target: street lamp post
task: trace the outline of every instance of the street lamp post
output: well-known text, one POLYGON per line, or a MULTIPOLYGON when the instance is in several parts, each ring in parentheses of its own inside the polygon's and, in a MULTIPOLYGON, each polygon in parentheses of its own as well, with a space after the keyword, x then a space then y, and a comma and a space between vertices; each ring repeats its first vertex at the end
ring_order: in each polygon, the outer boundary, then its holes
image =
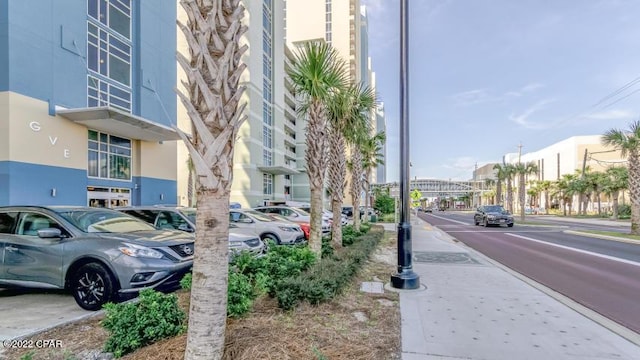
POLYGON ((391 284, 393 288, 410 290, 419 288, 420 284, 419 276, 412 269, 412 256, 411 225, 409 219, 410 214, 409 191, 408 187, 410 183, 409 154, 409 124, 408 91, 409 87, 408 80, 408 0, 401 0, 400 3, 400 81, 400 104, 401 108, 400 125, 400 175, 399 180, 400 202, 400 218, 398 226, 397 249, 398 265, 397 267, 398 273, 391 276, 391 284))

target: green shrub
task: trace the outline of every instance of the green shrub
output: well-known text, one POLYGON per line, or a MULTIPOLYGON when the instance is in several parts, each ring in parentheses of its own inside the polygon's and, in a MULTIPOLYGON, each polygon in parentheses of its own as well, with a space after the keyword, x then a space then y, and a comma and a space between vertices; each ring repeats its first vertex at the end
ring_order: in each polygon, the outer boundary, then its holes
POLYGON ((190 290, 192 286, 192 273, 188 273, 180 280, 180 284, 181 288, 186 290, 190 290))
POLYGON ((228 297, 227 314, 231 317, 239 317, 249 312, 256 294, 248 276, 237 272, 230 272, 228 282, 228 297))
POLYGON ((622 204, 618 206, 618 214, 619 218, 624 219, 629 219, 631 216, 631 206, 628 204, 622 204))
POLYGON ((306 271, 301 273, 297 276, 282 280, 276 286, 274 295, 277 299, 280 307, 287 310, 293 308, 301 301, 305 300, 312 304, 317 304, 328 300, 341 292, 344 287, 353 277, 374 250, 384 234, 383 228, 377 226, 373 231, 359 236, 353 244, 336 253, 330 258, 324 258, 306 271))
POLYGON ((373 208, 378 211, 382 214, 392 214, 395 210, 395 199, 386 194, 381 195, 377 196, 374 203, 373 208))
POLYGON ((164 338, 175 336, 185 331, 185 322, 186 316, 184 312, 178 305, 176 294, 164 294, 151 289, 145 289, 140 292, 139 301, 135 303, 123 303, 117 304, 109 303, 104 306, 106 316, 102 322, 103 327, 110 333, 105 345, 105 351, 111 352, 118 358, 137 349, 164 338))
POLYGON ((321 258, 327 258, 332 256, 334 251, 334 250, 333 246, 331 242, 331 238, 325 237, 323 237, 322 240, 321 254, 321 258))
POLYGON ((396 217, 395 213, 390 213, 392 214, 383 214, 380 219, 379 221, 382 222, 392 223, 396 221, 396 217))

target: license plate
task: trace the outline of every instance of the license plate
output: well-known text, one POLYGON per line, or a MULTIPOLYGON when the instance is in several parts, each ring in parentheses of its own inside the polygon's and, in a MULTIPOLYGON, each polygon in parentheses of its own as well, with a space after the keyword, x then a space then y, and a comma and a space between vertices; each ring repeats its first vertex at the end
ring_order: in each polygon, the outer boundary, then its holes
POLYGON ((503 223, 507 220, 504 219, 500 219, 500 222, 503 223))

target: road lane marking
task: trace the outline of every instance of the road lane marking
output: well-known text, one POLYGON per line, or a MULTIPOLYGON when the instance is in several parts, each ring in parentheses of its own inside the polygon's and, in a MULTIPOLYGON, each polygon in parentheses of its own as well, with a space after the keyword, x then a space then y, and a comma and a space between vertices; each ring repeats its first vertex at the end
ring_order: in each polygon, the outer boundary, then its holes
POLYGON ((640 263, 633 261, 618 258, 611 256, 574 248, 562 245, 547 242, 515 234, 511 233, 504 233, 507 235, 542 244, 556 247, 572 251, 594 256, 606 259, 640 267, 640 263))
POLYGON ((464 225, 471 225, 471 224, 464 222, 451 219, 443 217, 442 217, 435 215, 430 215, 436 218, 438 218, 444 220, 450 221, 456 223, 464 225))

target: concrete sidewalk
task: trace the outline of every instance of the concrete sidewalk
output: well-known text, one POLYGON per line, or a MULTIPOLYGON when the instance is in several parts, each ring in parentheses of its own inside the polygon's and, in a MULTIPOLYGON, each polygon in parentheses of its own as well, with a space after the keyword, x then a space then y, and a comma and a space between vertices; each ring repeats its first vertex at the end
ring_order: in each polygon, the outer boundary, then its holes
MULTIPOLYGON (((414 217, 412 225, 413 268, 427 289, 400 292, 400 303, 402 323, 402 360, 448 359, 499 360, 529 359, 533 360, 592 359, 612 359, 625 360, 640 359, 640 337, 633 332, 623 333, 627 338, 620 336, 608 328, 617 329, 617 325, 607 320, 599 319, 606 327, 577 311, 581 310, 579 305, 565 298, 562 302, 551 296, 553 292, 507 269, 460 243, 456 243, 445 233, 414 217)), ((385 224, 385 229, 395 231, 398 224, 385 224)))

